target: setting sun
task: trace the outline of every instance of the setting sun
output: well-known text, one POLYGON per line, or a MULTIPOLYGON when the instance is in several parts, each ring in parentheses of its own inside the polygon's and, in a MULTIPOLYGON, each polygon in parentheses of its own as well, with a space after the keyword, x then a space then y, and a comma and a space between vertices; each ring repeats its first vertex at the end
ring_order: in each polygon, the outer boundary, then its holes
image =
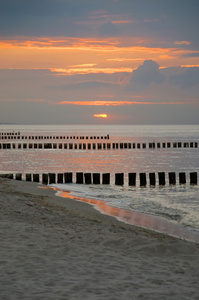
POLYGON ((94 117, 101 118, 107 118, 108 117, 107 114, 95 114, 94 117))

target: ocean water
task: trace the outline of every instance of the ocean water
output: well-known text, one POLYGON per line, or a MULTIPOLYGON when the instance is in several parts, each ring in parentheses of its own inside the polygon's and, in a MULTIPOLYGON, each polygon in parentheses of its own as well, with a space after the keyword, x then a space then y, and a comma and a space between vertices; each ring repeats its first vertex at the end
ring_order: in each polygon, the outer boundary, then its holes
MULTIPOLYGON (((142 226, 151 228, 160 231, 169 233, 168 227, 176 226, 180 228, 180 232, 184 230, 190 232, 194 235, 199 236, 199 185, 189 185, 189 172, 198 172, 199 162, 199 148, 161 148, 159 149, 121 149, 101 150, 33 149, 6 150, 0 149, 0 158, 1 164, 0 173, 33 173, 54 173, 73 172, 73 182, 75 182, 75 172, 94 173, 110 173, 111 177, 111 181, 110 185, 65 184, 57 184, 53 186, 66 191, 71 191, 71 195, 81 198, 99 200, 105 203, 109 207, 121 209, 132 213, 131 224, 135 212, 146 217, 150 217, 153 222, 158 224, 154 227, 149 223, 142 226), (149 182, 148 173, 152 172, 156 173, 161 172, 166 172, 166 186, 159 186, 157 182, 155 187, 149 186, 149 182), (137 172, 137 180, 135 188, 128 186, 128 173, 137 172), (124 173, 125 180, 123 186, 114 185, 115 173, 124 173), (176 172, 177 178, 177 182, 175 186, 168 185, 168 172, 176 172), (143 172, 147 174, 147 183, 146 187, 139 187, 139 173, 143 172), (185 185, 179 185, 178 172, 186 172, 187 182, 185 185), (164 229, 158 225, 162 220, 164 229)), ((169 142, 199 142, 199 125, 181 126, 147 126, 115 125, 109 126, 91 125, 36 125, 32 126, 22 125, 0 125, 0 133, 11 132, 20 132, 21 135, 60 136, 69 136, 68 140, 63 140, 56 139, 57 143, 73 142, 79 143, 110 142, 108 143, 126 142, 130 143, 169 142), (71 140, 70 137, 77 136, 106 136, 109 133, 110 140, 71 140)), ((12 143, 17 143, 22 141, 9 140, 12 143)), ((36 142, 48 142, 48 140, 44 140, 36 142)), ((129 222, 129 215, 125 222, 129 222)), ((22 142, 35 142, 27 140, 22 142)), ((178 231, 177 235, 183 235, 178 231)), ((0 143, 6 142, 1 140, 0 143)))

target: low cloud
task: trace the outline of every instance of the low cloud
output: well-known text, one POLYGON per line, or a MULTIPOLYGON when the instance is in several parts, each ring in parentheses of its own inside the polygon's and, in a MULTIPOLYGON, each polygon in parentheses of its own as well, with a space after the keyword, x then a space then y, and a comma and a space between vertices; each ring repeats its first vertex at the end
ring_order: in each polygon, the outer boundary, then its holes
POLYGON ((190 68, 182 68, 183 73, 175 75, 172 75, 169 80, 170 84, 179 86, 185 89, 188 88, 195 86, 199 84, 199 67, 192 67, 190 68))
POLYGON ((133 71, 131 80, 130 84, 131 88, 136 89, 141 89, 146 88, 152 84, 161 84, 164 82, 165 78, 160 69, 159 70, 159 66, 155 61, 149 60, 145 60, 147 61, 144 61, 143 65, 139 66, 137 69, 133 71))

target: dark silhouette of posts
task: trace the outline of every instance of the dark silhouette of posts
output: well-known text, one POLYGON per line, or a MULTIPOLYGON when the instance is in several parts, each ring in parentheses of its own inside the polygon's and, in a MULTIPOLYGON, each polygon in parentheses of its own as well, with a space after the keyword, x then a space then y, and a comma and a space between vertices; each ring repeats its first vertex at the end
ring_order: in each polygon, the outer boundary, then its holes
POLYGON ((149 173, 149 178, 150 184, 151 186, 155 186, 156 184, 156 177, 155 173, 149 173))
POLYGON ((57 183, 62 184, 63 184, 63 174, 62 173, 58 173, 57 178, 57 183))
POLYGON ((30 174, 26 174, 26 181, 32 181, 32 175, 30 174))
POLYGON ((22 174, 21 173, 17 173, 16 176, 16 180, 22 180, 22 174))
POLYGON ((93 184, 100 184, 100 173, 93 173, 93 184))
POLYGON ((83 173, 81 172, 77 172, 76 175, 76 183, 79 184, 83 184, 83 173))
POLYGON ((53 173, 49 173, 49 184, 55 184, 56 182, 56 175, 53 173))
POLYGON ((92 182, 91 177, 91 173, 84 173, 85 184, 91 184, 92 182))
POLYGON ((65 183, 72 183, 72 173, 70 172, 68 173, 64 173, 64 179, 65 183))
POLYGON ((179 174, 179 184, 186 184, 186 173, 182 172, 180 173, 179 174))
POLYGON ((115 176, 115 185, 123 185, 124 183, 124 173, 116 173, 115 176))
POLYGON ((158 173, 159 181, 159 185, 160 185, 164 186, 166 182, 165 181, 165 172, 160 172, 158 173))
POLYGON ((42 174, 42 183, 46 185, 48 184, 48 174, 42 174))
POLYGON ((33 174, 33 182, 39 182, 39 174, 33 174))
POLYGON ((197 185, 197 172, 191 172, 190 175, 190 184, 193 185, 197 185))
POLYGON ((175 172, 170 172, 168 173, 169 179, 169 184, 171 185, 175 185, 176 183, 176 176, 175 172))
POLYGON ((128 182, 129 186, 136 186, 136 173, 129 173, 128 176, 128 182))
POLYGON ((110 173, 103 173, 102 176, 102 184, 110 184, 110 173))
POLYGON ((141 173, 139 174, 140 178, 140 186, 143 186, 141 187, 146 186, 147 183, 146 178, 146 173, 141 173))

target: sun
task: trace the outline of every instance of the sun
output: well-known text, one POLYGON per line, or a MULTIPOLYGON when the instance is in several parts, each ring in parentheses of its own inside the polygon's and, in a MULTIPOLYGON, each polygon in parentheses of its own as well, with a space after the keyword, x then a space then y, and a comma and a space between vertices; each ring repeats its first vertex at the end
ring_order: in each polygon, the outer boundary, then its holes
POLYGON ((106 114, 94 114, 94 117, 99 118, 107 118, 109 116, 106 114))

